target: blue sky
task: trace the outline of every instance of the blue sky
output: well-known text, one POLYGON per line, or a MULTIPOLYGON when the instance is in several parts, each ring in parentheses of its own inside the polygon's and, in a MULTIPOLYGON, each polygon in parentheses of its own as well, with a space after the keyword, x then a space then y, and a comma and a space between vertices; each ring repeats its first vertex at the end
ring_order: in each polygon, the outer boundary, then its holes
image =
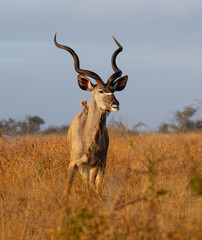
POLYGON ((197 100, 202 100, 202 1, 198 0, 106 0, 99 1, 92 0, 42 0, 0 0, 0 27, 1 31, 0 40, 0 119, 6 119, 10 117, 20 120, 26 115, 38 115, 45 120, 46 126, 70 124, 75 114, 81 110, 80 99, 90 99, 91 94, 80 89, 77 84, 77 75, 74 69, 71 55, 55 47, 53 43, 54 32, 58 32, 57 41, 71 47, 76 51, 80 58, 81 67, 94 71, 106 81, 113 72, 110 61, 116 46, 111 36, 115 36, 123 46, 124 50, 117 58, 117 63, 125 75, 129 76, 127 87, 121 92, 115 93, 121 108, 119 112, 111 113, 110 118, 127 120, 130 126, 140 121, 145 123, 150 130, 158 127, 160 123, 172 117, 171 113, 193 103, 197 100))

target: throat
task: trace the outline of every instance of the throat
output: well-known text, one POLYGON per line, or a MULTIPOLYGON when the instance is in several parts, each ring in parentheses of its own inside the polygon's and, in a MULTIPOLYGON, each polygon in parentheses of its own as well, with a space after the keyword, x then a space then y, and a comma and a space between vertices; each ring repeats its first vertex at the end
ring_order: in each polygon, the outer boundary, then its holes
POLYGON ((92 140, 92 138, 98 138, 100 139, 104 129, 106 128, 106 122, 107 112, 98 107, 95 101, 94 97, 92 97, 90 102, 89 105, 88 117, 87 122, 87 126, 86 131, 87 129, 87 135, 89 132, 89 136, 92 140))

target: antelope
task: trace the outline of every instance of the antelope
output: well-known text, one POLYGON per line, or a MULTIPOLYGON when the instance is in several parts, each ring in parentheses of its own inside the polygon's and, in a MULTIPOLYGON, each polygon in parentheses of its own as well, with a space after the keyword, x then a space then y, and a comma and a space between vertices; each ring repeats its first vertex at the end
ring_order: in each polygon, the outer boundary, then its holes
POLYGON ((114 40, 118 47, 118 48, 113 54, 111 60, 112 66, 114 73, 111 75, 106 83, 94 72, 87 70, 81 69, 78 55, 76 54, 74 50, 67 46, 59 44, 56 39, 56 33, 54 37, 54 42, 57 47, 67 51, 72 55, 74 62, 74 66, 75 70, 78 74, 78 84, 81 89, 87 91, 91 91, 92 96, 88 106, 86 100, 80 102, 83 107, 82 111, 77 114, 72 122, 68 131, 67 137, 70 154, 70 162, 68 168, 67 184, 63 194, 63 198, 67 198, 67 196, 70 192, 76 172, 79 170, 89 190, 95 187, 96 192, 98 193, 105 174, 107 151, 108 151, 109 139, 106 123, 106 119, 109 112, 119 110, 119 103, 113 93, 116 91, 121 91, 125 88, 127 81, 128 75, 121 77, 122 71, 116 66, 116 57, 123 49, 119 42, 113 37, 114 40), (88 77, 93 78, 97 84, 93 84, 88 77))

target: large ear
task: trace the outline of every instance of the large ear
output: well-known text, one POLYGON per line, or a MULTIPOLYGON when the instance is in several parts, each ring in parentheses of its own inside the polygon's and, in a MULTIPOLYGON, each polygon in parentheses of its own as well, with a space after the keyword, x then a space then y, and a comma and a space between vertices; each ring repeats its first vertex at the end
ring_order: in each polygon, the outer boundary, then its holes
POLYGON ((113 91, 121 91, 125 88, 128 78, 127 74, 126 76, 124 76, 120 78, 116 81, 113 83, 111 87, 113 88, 113 91))
POLYGON ((86 77, 80 74, 78 76, 78 84, 82 90, 92 91, 91 90, 93 89, 93 85, 90 80, 86 77))

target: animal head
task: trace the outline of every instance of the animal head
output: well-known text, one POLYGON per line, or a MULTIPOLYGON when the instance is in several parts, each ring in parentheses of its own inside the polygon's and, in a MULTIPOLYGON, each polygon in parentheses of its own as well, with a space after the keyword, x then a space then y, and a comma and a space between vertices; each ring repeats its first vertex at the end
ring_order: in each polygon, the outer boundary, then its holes
POLYGON ((119 103, 115 97, 113 93, 116 91, 122 91, 125 87, 128 79, 128 75, 121 77, 122 73, 122 71, 117 67, 116 62, 116 58, 119 53, 123 50, 122 46, 119 43, 115 38, 113 38, 119 48, 116 50, 112 56, 111 62, 114 73, 111 75, 106 83, 95 73, 91 71, 87 70, 80 69, 80 65, 78 56, 77 55, 72 48, 59 44, 56 40, 56 33, 54 39, 55 44, 57 47, 68 51, 72 56, 74 60, 74 65, 75 69, 78 74, 78 83, 79 87, 83 90, 90 91, 92 94, 96 102, 97 106, 101 108, 104 111, 118 111, 119 109, 119 103), (89 77, 93 78, 96 82, 98 84, 93 84, 89 78, 87 77, 89 77))

